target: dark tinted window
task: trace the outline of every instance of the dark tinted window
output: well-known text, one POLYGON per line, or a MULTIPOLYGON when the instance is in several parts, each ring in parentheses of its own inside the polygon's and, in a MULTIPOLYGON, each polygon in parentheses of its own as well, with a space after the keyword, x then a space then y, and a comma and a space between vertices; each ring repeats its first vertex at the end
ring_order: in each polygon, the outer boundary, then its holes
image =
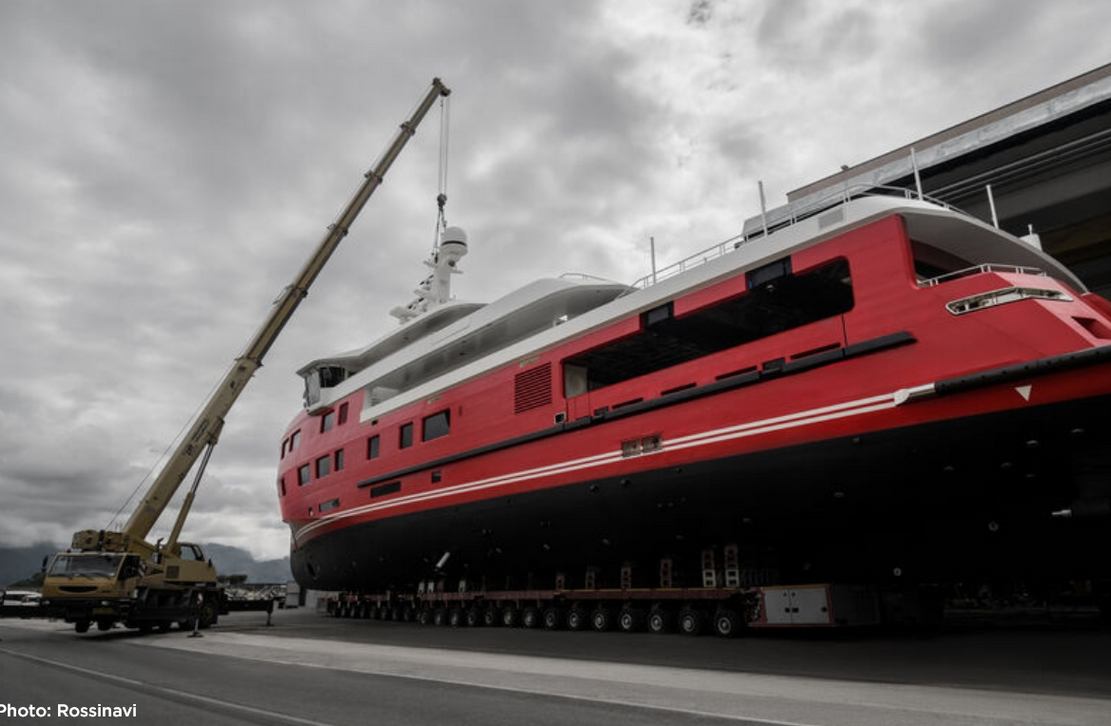
POLYGON ((342 425, 346 423, 348 416, 348 403, 344 403, 340 405, 338 412, 338 425, 342 425))
POLYGON ((428 441, 448 434, 450 429, 450 416, 449 411, 445 410, 432 415, 423 419, 422 432, 422 441, 428 441))
POLYGON ((370 497, 374 498, 398 492, 401 488, 401 481, 395 481, 370 488, 370 497))
POLYGON ((298 483, 302 486, 308 484, 310 480, 310 467, 307 463, 298 468, 298 483))
POLYGON ((340 499, 336 498, 325 502, 321 502, 318 508, 319 513, 323 513, 329 511, 338 507, 339 505, 339 500, 340 499))
POLYGON ((290 443, 289 450, 291 452, 299 447, 301 436, 301 431, 297 429, 292 435, 290 439, 290 443))
POLYGON ((399 434, 399 448, 406 448, 412 445, 413 441, 413 425, 411 422, 402 425, 399 434))
POLYGON ((373 459, 379 457, 379 436, 375 435, 367 439, 367 459, 373 459))
POLYGON ((281 497, 286 495, 286 487, 284 477, 284 475, 278 477, 277 481, 281 497))
POLYGON ((331 456, 324 456, 318 458, 316 461, 316 478, 321 478, 330 474, 331 456))
POLYGON ((849 311, 854 304, 848 262, 841 258, 798 274, 789 274, 789 265, 780 261, 757 271, 745 284, 763 280, 750 289, 726 300, 678 318, 665 313, 666 305, 644 314, 639 332, 565 360, 563 365, 586 370, 586 390, 592 390, 647 374, 849 311))
POLYGON ((335 452, 334 457, 334 470, 338 472, 344 468, 344 463, 345 459, 344 450, 340 449, 335 452))
POLYGON ((331 411, 324 415, 321 420, 321 433, 326 432, 332 429, 335 423, 335 412, 331 411))

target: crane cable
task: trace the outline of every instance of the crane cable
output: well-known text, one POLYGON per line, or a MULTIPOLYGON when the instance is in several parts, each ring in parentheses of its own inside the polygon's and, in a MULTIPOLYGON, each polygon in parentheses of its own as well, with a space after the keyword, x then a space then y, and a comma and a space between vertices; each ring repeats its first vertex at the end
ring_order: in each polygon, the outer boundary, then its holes
POLYGON ((438 251, 440 235, 447 227, 445 212, 445 207, 447 200, 448 161, 450 116, 450 97, 440 96, 440 123, 439 146, 438 175, 438 193, 436 198, 438 210, 433 245, 433 255, 438 251))

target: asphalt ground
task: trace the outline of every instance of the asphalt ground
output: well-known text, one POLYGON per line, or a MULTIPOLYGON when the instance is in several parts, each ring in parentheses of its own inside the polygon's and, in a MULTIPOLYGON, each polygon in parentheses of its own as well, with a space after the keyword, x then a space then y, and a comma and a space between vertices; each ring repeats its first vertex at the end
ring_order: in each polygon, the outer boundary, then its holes
POLYGON ((12 718, 0 713, 0 720, 12 723, 313 724, 711 724, 715 723, 790 724, 1111 724, 1111 633, 1092 629, 968 629, 927 638, 893 634, 765 636, 728 640, 642 634, 553 632, 496 628, 458 629, 391 622, 330 619, 305 610, 275 612, 273 627, 266 627, 264 614, 246 613, 229 616, 199 639, 179 632, 143 636, 122 630, 78 636, 63 624, 40 621, 0 621, 0 703, 53 709, 49 718, 12 718), (59 705, 136 707, 137 717, 58 718, 59 705))

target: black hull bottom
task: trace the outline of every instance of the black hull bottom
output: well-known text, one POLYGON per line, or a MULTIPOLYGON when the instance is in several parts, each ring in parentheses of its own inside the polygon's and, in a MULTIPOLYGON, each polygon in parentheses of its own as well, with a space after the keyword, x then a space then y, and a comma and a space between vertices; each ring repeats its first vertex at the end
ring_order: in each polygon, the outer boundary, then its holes
POLYGON ((887 431, 648 472, 625 479, 605 479, 357 525, 313 539, 291 554, 294 575, 303 588, 372 591, 415 588, 417 581, 443 578, 450 590, 464 577, 472 589, 551 588, 557 573, 565 573, 567 587, 581 587, 588 566, 599 568, 598 586, 617 584, 622 563, 632 564, 636 586, 657 586, 659 558, 672 557, 677 569, 675 584, 701 584, 699 553, 706 547, 718 547, 717 567, 721 568, 721 546, 737 543, 744 572, 765 580, 792 581, 1055 583, 1108 576, 1111 527, 1103 508, 1111 490, 1111 396, 887 431), (445 553, 451 553, 440 572, 433 569, 445 553), (1076 517, 1050 515, 1071 508, 1076 517))

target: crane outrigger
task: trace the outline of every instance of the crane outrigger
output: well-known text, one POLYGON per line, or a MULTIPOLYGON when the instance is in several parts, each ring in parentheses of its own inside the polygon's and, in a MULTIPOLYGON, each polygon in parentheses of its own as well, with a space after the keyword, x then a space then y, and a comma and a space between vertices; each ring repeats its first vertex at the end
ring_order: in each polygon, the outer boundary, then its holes
POLYGON ((437 98, 449 96, 450 90, 437 77, 409 118, 402 123, 391 144, 368 172, 359 188, 311 254, 290 285, 282 291, 263 322, 214 391, 122 529, 118 531, 87 529, 74 534, 70 550, 54 555, 46 570, 43 585, 43 605, 48 615, 74 623, 77 632, 86 632, 94 621, 102 631, 121 621, 128 627, 168 629, 174 621, 184 625, 197 618, 203 627, 217 621, 219 592, 215 568, 197 545, 178 541, 209 458, 218 441, 226 417, 281 332, 377 187, 437 98), (146 538, 199 458, 200 464, 167 541, 151 543, 146 538))

